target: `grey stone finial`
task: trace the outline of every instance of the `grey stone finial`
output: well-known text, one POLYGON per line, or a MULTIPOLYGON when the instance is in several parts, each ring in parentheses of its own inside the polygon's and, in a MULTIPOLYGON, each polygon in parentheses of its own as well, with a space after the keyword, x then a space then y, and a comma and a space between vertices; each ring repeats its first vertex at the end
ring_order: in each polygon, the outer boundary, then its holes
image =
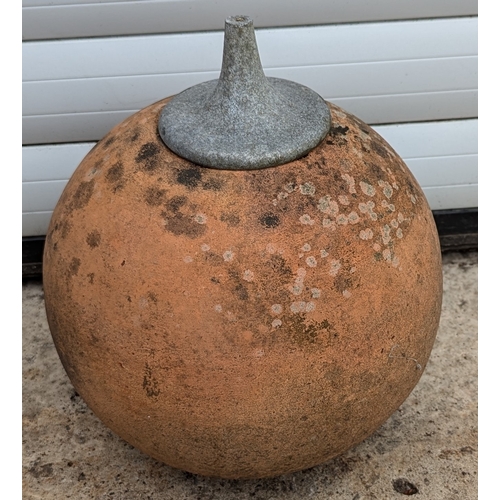
POLYGON ((304 156, 321 142, 330 128, 330 114, 327 104, 318 94, 306 87, 288 80, 266 77, 263 71, 256 43, 252 20, 247 16, 234 16, 226 19, 222 68, 219 79, 203 83, 190 88, 173 97, 165 106, 160 115, 158 129, 165 144, 178 155, 199 165, 218 169, 245 170, 265 168, 280 165, 304 156))

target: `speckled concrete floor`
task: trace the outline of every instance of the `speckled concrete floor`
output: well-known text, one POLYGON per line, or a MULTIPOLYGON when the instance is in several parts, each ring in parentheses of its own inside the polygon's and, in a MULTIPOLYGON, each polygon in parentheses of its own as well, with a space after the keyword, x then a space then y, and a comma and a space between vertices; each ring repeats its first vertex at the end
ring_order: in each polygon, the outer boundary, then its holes
POLYGON ((267 480, 240 481, 205 478, 173 469, 144 455, 126 443, 101 424, 73 389, 57 357, 46 322, 42 283, 30 282, 23 285, 23 499, 88 499, 237 500, 319 499, 357 500, 372 499, 388 500, 416 494, 415 498, 433 500, 472 500, 478 497, 477 478, 477 252, 445 254, 443 258, 444 296, 441 324, 434 350, 421 381, 407 400, 374 435, 342 456, 327 463, 305 471, 267 480))

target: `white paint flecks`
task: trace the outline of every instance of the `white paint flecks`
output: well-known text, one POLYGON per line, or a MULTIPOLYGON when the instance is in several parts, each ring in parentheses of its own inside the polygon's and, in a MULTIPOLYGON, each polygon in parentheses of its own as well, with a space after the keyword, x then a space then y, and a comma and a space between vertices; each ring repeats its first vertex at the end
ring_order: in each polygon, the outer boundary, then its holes
POLYGON ((214 306, 214 310, 219 313, 221 313, 223 309, 221 305, 219 304, 218 304, 214 306))
POLYGON ((185 263, 189 263, 193 262, 193 258, 190 256, 185 256, 183 259, 183 260, 185 263))
POLYGON ((323 248, 320 252, 320 254, 321 258, 325 258, 330 254, 324 249, 323 248))
POLYGON ((396 237, 399 239, 403 238, 403 231, 399 227, 396 231, 396 237))
POLYGON ((282 325, 282 321, 280 319, 276 319, 272 321, 272 324, 271 322, 273 328, 277 328, 281 326, 282 325))
POLYGON ((302 251, 307 252, 311 251, 311 245, 307 243, 303 245, 301 249, 302 251))
POLYGON ((207 244, 202 244, 201 246, 201 250, 204 252, 206 252, 210 250, 210 246, 207 244))
POLYGON ((344 290, 342 293, 342 294, 345 298, 349 298, 353 295, 352 294, 349 290, 344 290))
POLYGON ((321 290, 317 288, 312 288, 311 290, 311 294, 312 298, 316 299, 320 298, 321 294, 321 290))

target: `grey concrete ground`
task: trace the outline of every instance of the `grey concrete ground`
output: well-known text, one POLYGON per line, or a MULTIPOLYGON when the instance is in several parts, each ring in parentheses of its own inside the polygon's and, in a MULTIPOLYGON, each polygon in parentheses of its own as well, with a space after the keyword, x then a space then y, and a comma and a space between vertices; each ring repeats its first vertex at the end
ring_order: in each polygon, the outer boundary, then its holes
POLYGON ((42 285, 34 281, 23 285, 23 499, 96 499, 229 500, 336 499, 340 500, 397 499, 416 494, 414 498, 434 500, 469 500, 477 497, 477 253, 449 253, 443 257, 444 297, 441 324, 433 353, 422 379, 408 399, 375 434, 339 458, 305 471, 265 480, 235 481, 204 478, 170 468, 144 455, 117 437, 98 420, 74 391, 60 363, 52 343, 45 316, 42 285))

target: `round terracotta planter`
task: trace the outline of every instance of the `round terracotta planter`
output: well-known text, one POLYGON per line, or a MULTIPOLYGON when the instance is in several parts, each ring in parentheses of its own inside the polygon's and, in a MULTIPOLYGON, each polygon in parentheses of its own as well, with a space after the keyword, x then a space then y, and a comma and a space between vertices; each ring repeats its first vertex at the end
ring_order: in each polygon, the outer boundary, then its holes
POLYGON ((279 166, 257 170, 220 170, 202 167, 180 157, 165 146, 156 127, 167 98, 132 115, 103 138, 85 158, 68 183, 55 210, 46 239, 44 262, 44 286, 48 321, 58 353, 74 387, 100 419, 125 440, 160 461, 194 473, 231 478, 268 477, 313 466, 342 453, 374 432, 402 403, 419 380, 431 352, 440 316, 442 287, 440 247, 432 214, 418 183, 396 153, 371 127, 331 104, 331 129, 321 143, 304 157, 279 166))
POLYGON ((164 100, 141 111, 111 131, 82 162, 68 184, 54 213, 45 244, 44 285, 48 318, 54 341, 66 370, 77 391, 104 423, 133 445, 168 464, 197 473, 230 477, 256 477, 274 475, 315 465, 338 454, 367 437, 404 401, 419 379, 431 351, 439 321, 442 288, 439 243, 433 219, 423 193, 404 163, 373 129, 332 105, 332 129, 324 141, 305 158, 271 169, 237 172, 202 168, 171 153, 160 140, 155 125, 164 100))

